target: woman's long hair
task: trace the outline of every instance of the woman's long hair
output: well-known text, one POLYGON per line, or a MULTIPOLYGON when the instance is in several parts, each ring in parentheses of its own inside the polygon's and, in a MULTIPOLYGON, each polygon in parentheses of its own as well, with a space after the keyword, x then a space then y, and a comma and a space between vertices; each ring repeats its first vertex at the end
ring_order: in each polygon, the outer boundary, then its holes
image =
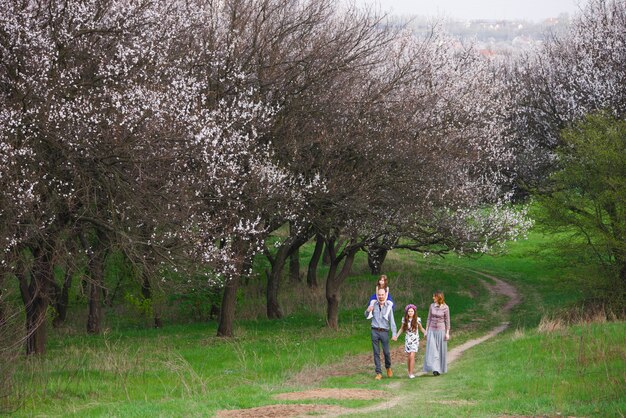
POLYGON ((439 305, 445 305, 444 293, 442 291, 438 290, 433 294, 433 295, 439 305))

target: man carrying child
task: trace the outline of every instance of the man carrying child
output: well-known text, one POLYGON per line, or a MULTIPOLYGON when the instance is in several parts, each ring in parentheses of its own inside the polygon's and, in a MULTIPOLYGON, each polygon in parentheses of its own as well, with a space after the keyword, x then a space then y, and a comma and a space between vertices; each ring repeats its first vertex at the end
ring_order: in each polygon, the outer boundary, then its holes
POLYGON ((393 313, 386 315, 391 303, 387 297, 387 292, 384 288, 377 289, 377 302, 372 306, 368 306, 364 314, 367 318, 371 312, 372 316, 371 331, 371 336, 373 351, 376 376, 375 379, 379 381, 382 377, 382 372, 380 358, 380 345, 382 344, 387 377, 392 377, 393 373, 391 367, 391 359, 389 341, 389 330, 391 330, 393 338, 397 339, 397 329, 394 318, 393 313))

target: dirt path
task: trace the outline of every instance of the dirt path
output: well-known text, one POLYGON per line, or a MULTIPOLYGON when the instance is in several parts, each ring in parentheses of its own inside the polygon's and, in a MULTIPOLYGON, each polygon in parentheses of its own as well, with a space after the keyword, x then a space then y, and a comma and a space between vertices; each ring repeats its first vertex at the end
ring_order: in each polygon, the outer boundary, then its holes
MULTIPOLYGON (((521 302, 521 298, 515 287, 504 281, 498 278, 478 271, 470 270, 474 273, 493 280, 496 284, 490 284, 485 281, 481 281, 486 288, 494 295, 503 295, 508 297, 509 299, 502 309, 503 313, 507 314, 517 305, 521 302)), ((509 322, 504 322, 493 329, 488 333, 481 337, 467 341, 467 342, 450 350, 448 354, 448 363, 455 361, 461 354, 470 348, 487 340, 507 329, 510 324, 509 322)))
MULTIPOLYGON (((402 396, 397 396, 365 408, 353 409, 340 407, 336 405, 314 404, 276 404, 263 407, 240 410, 218 411, 217 417, 293 417, 310 416, 312 413, 319 417, 336 417, 349 413, 367 413, 387 410, 396 406, 405 400, 402 396)), ((330 376, 342 376, 354 374, 371 368, 371 354, 350 357, 340 365, 332 365, 332 368, 326 367, 314 367, 302 371, 292 378, 288 383, 295 384, 314 384, 330 376)), ((276 395, 275 398, 281 400, 357 399, 381 399, 386 392, 378 390, 356 389, 315 389, 301 392, 290 392, 276 395)), ((489 279, 494 282, 493 284, 481 279, 481 283, 495 296, 502 295, 507 296, 508 300, 501 310, 507 315, 513 308, 521 302, 521 298, 515 287, 496 277, 477 271, 469 270, 473 273, 489 279)), ((459 346, 455 347, 448 352, 448 364, 454 362, 467 350, 497 335, 509 327, 510 322, 503 322, 481 337, 470 340, 459 346)), ((404 360, 404 347, 398 347, 392 350, 392 363, 396 364, 404 360)), ((400 381, 395 380, 385 386, 392 389, 400 385, 400 381)), ((416 376, 424 375, 424 372, 418 372, 416 376)))

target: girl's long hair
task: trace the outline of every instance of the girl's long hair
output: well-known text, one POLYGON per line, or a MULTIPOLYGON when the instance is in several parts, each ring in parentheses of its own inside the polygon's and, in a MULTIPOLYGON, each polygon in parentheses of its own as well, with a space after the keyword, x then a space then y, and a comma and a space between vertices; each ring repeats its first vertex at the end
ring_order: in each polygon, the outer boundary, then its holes
POLYGON ((388 281, 387 276, 383 274, 384 275, 381 275, 377 281, 376 287, 379 288, 381 288, 379 283, 381 279, 382 280, 384 281, 384 284, 382 288, 386 290, 388 287, 388 281))
POLYGON ((409 318, 408 313, 408 309, 406 313, 405 311, 404 322, 402 326, 404 330, 410 330, 413 332, 417 332, 418 326, 417 320, 418 316, 416 311, 414 311, 414 315, 412 321, 409 318))

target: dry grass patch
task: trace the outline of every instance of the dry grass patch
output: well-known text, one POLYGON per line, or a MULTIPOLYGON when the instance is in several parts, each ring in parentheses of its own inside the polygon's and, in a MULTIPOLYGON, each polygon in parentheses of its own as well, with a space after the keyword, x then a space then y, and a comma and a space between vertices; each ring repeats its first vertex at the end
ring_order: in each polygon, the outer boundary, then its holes
POLYGON ((562 310, 550 315, 542 317, 538 326, 538 331, 542 333, 548 333, 562 330, 572 325, 581 325, 595 323, 606 323, 610 321, 614 321, 619 318, 613 311, 606 309, 604 306, 600 305, 591 309, 584 309, 579 307, 562 310))
POLYGON ((475 405, 478 403, 474 401, 470 401, 461 399, 462 400, 430 400, 424 401, 427 403, 444 405, 455 406, 470 406, 475 405))
POLYGON ((279 404, 239 410, 222 410, 217 412, 216 417, 219 418, 233 417, 240 418, 252 418, 297 417, 322 413, 327 414, 342 414, 351 410, 342 407, 331 405, 299 404, 279 404))
POLYGON ((516 329, 512 335, 511 338, 514 341, 524 337, 526 335, 524 330, 519 328, 516 328, 516 329))
MULTIPOLYGON (((298 373, 289 378, 286 383, 289 386, 310 386, 318 384, 330 377, 349 376, 361 373, 370 373, 374 378, 374 367, 373 354, 371 353, 351 356, 346 356, 340 361, 336 363, 321 366, 317 365, 313 365, 306 367, 298 373)), ((399 345, 391 348, 392 368, 396 374, 401 370, 404 371, 406 367, 406 354, 404 351, 404 344, 393 342, 399 345)), ((421 346, 425 343, 421 341, 421 346)), ((381 359, 383 359, 382 352, 381 359)))
POLYGON ((567 325, 566 321, 560 318, 552 318, 542 317, 542 318, 538 326, 538 331, 542 333, 552 333, 556 331, 560 331, 565 329, 567 325))
POLYGON ((342 399, 363 400, 382 399, 386 396, 386 392, 381 390, 355 389, 322 388, 299 392, 292 392, 279 394, 275 396, 276 399, 283 400, 323 399, 342 399))

